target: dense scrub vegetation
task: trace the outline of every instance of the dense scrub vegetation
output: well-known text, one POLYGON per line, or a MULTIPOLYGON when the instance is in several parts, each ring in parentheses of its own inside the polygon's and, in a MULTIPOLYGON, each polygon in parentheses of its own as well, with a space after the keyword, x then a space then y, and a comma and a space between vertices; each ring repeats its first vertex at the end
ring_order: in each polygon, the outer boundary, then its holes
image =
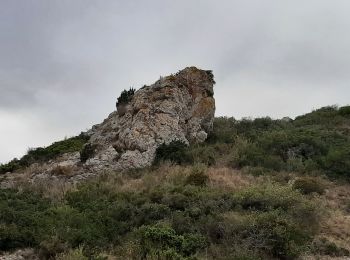
MULTIPOLYGON (((329 239, 320 236, 320 220, 328 217, 324 203, 319 202, 329 185, 329 179, 347 182, 350 178, 350 107, 326 107, 292 120, 274 120, 267 118, 236 120, 232 118, 215 118, 214 131, 205 143, 189 147, 178 141, 163 145, 158 148, 154 165, 150 168, 120 173, 103 174, 98 178, 68 189, 59 199, 50 197, 52 190, 48 185, 46 192, 34 185, 13 189, 0 189, 0 252, 28 247, 35 248, 42 259, 108 259, 113 256, 117 259, 295 259, 305 254, 322 254, 332 256, 350 256, 348 249, 329 239)), ((28 162, 46 160, 67 151, 80 151, 87 140, 82 136, 53 144, 42 154, 37 150, 28 162)), ((88 147, 81 153, 84 159, 93 150, 88 147)), ((344 204, 344 212, 350 209, 344 204)))
MULTIPOLYGON (((130 256, 135 259, 192 259, 203 256, 205 251, 219 258, 223 256, 246 257, 243 259, 276 258, 292 258, 297 256, 307 248, 305 247, 317 230, 318 213, 313 202, 291 187, 271 182, 260 185, 254 185, 236 192, 228 192, 218 188, 208 186, 204 167, 194 166, 185 174, 174 175, 172 180, 164 180, 152 181, 152 188, 145 185, 138 191, 121 189, 121 179, 102 179, 81 185, 77 190, 72 190, 65 195, 62 203, 54 203, 32 191, 0 190, 0 250, 8 250, 20 247, 37 247, 43 259, 58 255, 72 248, 83 246, 83 251, 86 256, 95 256, 114 247, 116 248, 115 254, 120 254, 128 260, 130 256)), ((147 176, 156 176, 162 172, 150 172, 147 176)))
POLYGON ((89 137, 82 133, 80 135, 66 139, 62 141, 56 142, 49 146, 44 148, 40 147, 39 148, 29 149, 26 155, 19 159, 14 159, 8 163, 0 165, 0 174, 3 174, 7 172, 12 172, 19 169, 26 167, 34 163, 41 162, 45 162, 55 158, 60 155, 71 152, 76 152, 81 150, 84 144, 88 141, 89 137))
POLYGON ((350 179, 350 107, 325 107, 299 117, 294 120, 289 119, 275 120, 269 118, 245 119, 237 121, 233 118, 215 118, 214 131, 205 144, 192 146, 184 152, 180 147, 176 151, 172 148, 178 144, 171 144, 167 147, 161 147, 162 151, 158 154, 157 161, 161 160, 160 154, 164 149, 164 160, 171 159, 178 163, 198 162, 210 165, 225 165, 239 169, 245 168, 252 172, 283 171, 320 174, 325 174, 331 177, 350 179))

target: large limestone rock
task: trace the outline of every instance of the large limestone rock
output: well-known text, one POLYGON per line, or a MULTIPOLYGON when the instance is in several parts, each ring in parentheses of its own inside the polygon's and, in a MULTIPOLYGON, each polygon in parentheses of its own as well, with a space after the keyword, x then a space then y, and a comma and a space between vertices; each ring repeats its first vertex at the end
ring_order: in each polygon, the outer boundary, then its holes
POLYGON ((91 137, 89 143, 95 150, 94 156, 85 162, 85 166, 94 169, 124 169, 145 167, 152 164, 156 149, 161 143, 168 143, 174 140, 180 140, 188 144, 192 143, 203 142, 212 129, 215 109, 215 101, 213 97, 213 89, 214 81, 212 72, 198 69, 194 67, 188 67, 174 75, 161 78, 151 86, 145 86, 137 90, 128 104, 119 104, 116 111, 110 114, 104 122, 93 127, 88 133, 91 137))

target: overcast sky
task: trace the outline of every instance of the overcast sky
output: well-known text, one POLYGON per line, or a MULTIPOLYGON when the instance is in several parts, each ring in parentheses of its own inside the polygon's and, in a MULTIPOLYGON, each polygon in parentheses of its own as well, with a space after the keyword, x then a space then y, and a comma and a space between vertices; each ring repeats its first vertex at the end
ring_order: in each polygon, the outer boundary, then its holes
POLYGON ((293 117, 319 107, 332 104, 345 105, 350 103, 350 0, 344 0, 192 0, 124 0, 94 0, 0 0, 0 163, 24 154, 28 148, 47 145, 66 136, 73 136, 99 122, 115 109, 115 101, 121 91, 132 86, 138 88, 144 84, 151 84, 161 76, 169 74, 191 65, 213 70, 216 79, 215 94, 218 116, 251 117, 268 116, 279 118, 286 116, 293 117))

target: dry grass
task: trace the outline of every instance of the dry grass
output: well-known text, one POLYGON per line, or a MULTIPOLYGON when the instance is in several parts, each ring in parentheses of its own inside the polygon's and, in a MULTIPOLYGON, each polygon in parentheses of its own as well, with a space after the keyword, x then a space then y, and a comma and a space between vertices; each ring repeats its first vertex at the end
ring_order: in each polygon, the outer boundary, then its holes
MULTIPOLYGON (((350 194, 350 184, 343 184, 328 182, 328 187, 325 194, 319 198, 324 203, 327 210, 326 217, 323 218, 320 224, 321 228, 319 234, 314 240, 319 240, 323 238, 330 242, 335 244, 338 248, 342 248, 350 251, 350 215, 347 207, 349 202, 350 194)), ((319 256, 308 256, 303 259, 350 259, 350 257, 341 257, 319 256)))
POLYGON ((137 192, 146 190, 152 190, 155 186, 160 185, 183 184, 187 176, 189 176, 195 167, 203 167, 203 171, 208 175, 209 179, 208 186, 213 188, 230 191, 236 191, 261 181, 260 179, 240 172, 240 171, 231 169, 226 167, 218 168, 211 167, 207 168, 203 166, 185 166, 173 165, 169 163, 163 163, 159 168, 151 170, 145 170, 140 178, 131 178, 129 173, 108 174, 106 184, 112 188, 117 188, 122 191, 126 191, 137 192))
POLYGON ((209 168, 207 172, 207 173, 209 177, 209 186, 213 188, 216 188, 225 190, 230 191, 234 191, 239 190, 258 182, 260 180, 259 179, 250 175, 244 174, 241 172, 237 170, 232 169, 225 167, 221 167, 223 168, 209 168))
POLYGON ((350 184, 342 184, 332 183, 330 184, 325 196, 325 199, 329 207, 333 209, 337 209, 347 211, 348 209, 349 204, 350 200, 350 184))
POLYGON ((334 242, 335 244, 339 246, 347 249, 350 250, 350 215, 346 215, 343 211, 337 210, 338 211, 331 212, 329 218, 326 218, 322 224, 321 222, 321 234, 325 237, 330 241, 334 242))
POLYGON ((37 180, 35 184, 31 184, 31 186, 30 190, 35 190, 40 193, 45 197, 55 202, 62 202, 67 192, 71 191, 76 189, 76 185, 74 184, 61 179, 43 179, 41 180, 37 180))

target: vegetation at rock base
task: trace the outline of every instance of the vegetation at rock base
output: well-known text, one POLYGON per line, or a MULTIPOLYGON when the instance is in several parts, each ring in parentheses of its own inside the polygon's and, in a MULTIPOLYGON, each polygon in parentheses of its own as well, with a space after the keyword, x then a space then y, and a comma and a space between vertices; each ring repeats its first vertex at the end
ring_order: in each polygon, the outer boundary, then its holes
POLYGON ((82 148, 80 152, 80 158, 81 162, 86 162, 89 158, 93 157, 93 156, 95 152, 95 148, 97 148, 93 145, 89 143, 86 143, 82 148))
POLYGON ((84 144, 88 142, 89 137, 82 133, 78 136, 73 137, 60 141, 56 142, 46 147, 42 147, 31 149, 29 149, 26 155, 19 159, 14 159, 8 163, 0 165, 0 174, 3 174, 7 172, 12 172, 19 169, 26 167, 34 163, 39 163, 48 161, 66 153, 77 152, 81 150, 84 144))
MULTIPOLYGON (((53 186, 49 184, 39 187, 35 184, 9 189, 0 189, 0 251, 9 251, 21 248, 34 248, 41 259, 297 259, 309 256, 321 256, 338 257, 350 255, 350 223, 349 218, 350 198, 350 111, 349 107, 325 107, 291 120, 274 120, 266 118, 236 120, 232 118, 216 118, 213 132, 205 143, 188 146, 178 141, 158 147, 154 166, 149 168, 119 172, 103 173, 98 177, 77 185, 72 185, 63 193, 55 193, 53 186)), ((79 146, 80 151, 87 140, 83 138, 79 146)))
POLYGON ((179 140, 175 140, 167 144, 163 143, 157 148, 155 157, 154 161, 154 165, 158 164, 162 161, 167 160, 171 161, 175 163, 182 164, 190 163, 192 162, 192 158, 190 156, 187 151, 188 150, 188 146, 183 142, 179 140))

